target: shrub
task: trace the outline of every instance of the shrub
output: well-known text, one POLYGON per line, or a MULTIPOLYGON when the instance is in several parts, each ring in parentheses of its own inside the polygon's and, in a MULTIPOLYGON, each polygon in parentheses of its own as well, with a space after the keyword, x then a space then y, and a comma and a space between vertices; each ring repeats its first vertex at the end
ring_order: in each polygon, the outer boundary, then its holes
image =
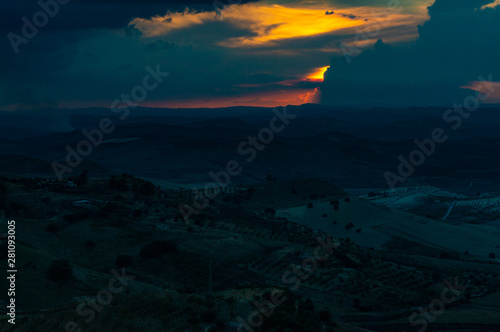
POLYGON ((314 206, 312 202, 311 202, 307 204, 307 208, 313 208, 314 206))
POLYGON ((116 259, 115 265, 119 268, 130 267, 128 266, 132 265, 132 257, 127 255, 118 255, 116 259))
POLYGON ((66 221, 70 223, 74 223, 82 220, 90 216, 90 212, 88 211, 84 211, 80 212, 69 214, 64 215, 63 218, 66 221))
POLYGON ((142 195, 150 196, 154 194, 155 194, 156 189, 153 183, 146 181, 140 185, 138 189, 139 193, 144 194, 142 195))
POLYGON ((109 188, 121 191, 125 191, 129 189, 127 182, 127 178, 122 175, 123 176, 112 176, 109 181, 108 186, 109 188))
POLYGON ((318 315, 321 320, 325 322, 329 322, 331 318, 331 315, 329 311, 324 309, 319 312, 318 315))
POLYGON ((266 215, 270 217, 274 217, 276 216, 276 212, 274 208, 267 207, 269 208, 266 208, 264 212, 265 212, 266 215))
POLYGON ((157 258, 162 256, 168 253, 170 253, 176 250, 176 246, 173 244, 167 241, 155 241, 153 242, 148 244, 143 247, 140 252, 140 256, 145 259, 157 258))
POLYGON ((56 260, 51 263, 48 274, 49 279, 57 283, 63 283, 69 280, 72 276, 72 269, 70 264, 68 260, 56 260))
POLYGON ((86 248, 93 249, 96 247, 96 243, 94 241, 90 240, 88 240, 87 242, 86 240, 85 246, 86 248))
POLYGON ((200 317, 203 322, 207 322, 211 323, 214 322, 217 317, 217 312, 214 310, 205 310, 207 311, 203 311, 200 313, 200 317))
POLYGON ((56 222, 52 222, 46 226, 46 231, 50 233, 54 233, 54 234, 58 232, 62 227, 61 223, 56 222))
POLYGON ((120 210, 120 205, 116 203, 112 202, 108 202, 100 209, 104 212, 107 213, 111 213, 117 211, 119 208, 120 210))
POLYGON ((490 256, 488 257, 494 259, 496 256, 496 254, 492 252, 491 254, 490 252, 488 256, 490 256))

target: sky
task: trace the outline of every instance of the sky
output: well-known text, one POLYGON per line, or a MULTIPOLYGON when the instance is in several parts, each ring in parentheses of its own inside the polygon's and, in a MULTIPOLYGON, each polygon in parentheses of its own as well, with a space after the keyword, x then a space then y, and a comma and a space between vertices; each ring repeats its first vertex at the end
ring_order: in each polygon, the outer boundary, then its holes
MULTIPOLYGON (((500 80, 500 0, 265 0, 259 1, 237 0, 143 0, 20 0, 0 3, 0 110, 59 108, 111 107, 113 101, 136 92, 136 104, 152 107, 190 108, 194 107, 265 106, 269 107, 313 103, 336 105, 446 106, 462 101, 466 96, 485 89, 478 77, 490 77, 495 88, 500 80), (147 68, 168 72, 159 82, 147 81, 154 88, 140 90, 149 72, 147 68)), ((500 88, 496 90, 486 102, 500 102, 500 88)))

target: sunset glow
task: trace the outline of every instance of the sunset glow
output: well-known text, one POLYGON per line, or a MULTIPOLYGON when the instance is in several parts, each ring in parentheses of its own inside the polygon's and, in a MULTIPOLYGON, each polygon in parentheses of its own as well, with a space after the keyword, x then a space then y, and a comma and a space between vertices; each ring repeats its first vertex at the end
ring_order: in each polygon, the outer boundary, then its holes
POLYGON ((397 39, 404 40, 414 38, 416 31, 415 26, 426 18, 427 14, 408 15, 395 12, 391 14, 385 12, 381 9, 377 11, 369 7, 355 7, 348 10, 342 10, 326 15, 324 6, 310 5, 306 7, 287 7, 275 4, 271 5, 255 3, 240 5, 228 5, 222 9, 220 16, 215 16, 210 12, 197 12, 187 10, 183 12, 170 12, 162 16, 156 16, 148 19, 144 18, 134 18, 129 25, 139 29, 145 38, 157 37, 166 35, 175 30, 186 29, 194 26, 224 21, 239 29, 251 31, 251 35, 231 38, 218 43, 218 45, 231 48, 242 47, 262 46, 271 44, 276 41, 281 40, 338 33, 347 29, 368 27, 380 23, 385 29, 394 26, 406 26, 413 27, 411 31, 400 29, 391 33, 399 34, 403 32, 407 37, 401 36, 397 39))
POLYGON ((177 100, 166 102, 155 102, 144 104, 144 106, 150 107, 173 108, 206 108, 229 107, 241 106, 262 107, 274 107, 290 105, 299 105, 307 103, 317 103, 319 100, 319 92, 317 87, 313 89, 299 89, 272 91, 263 93, 226 97, 221 97, 203 98, 187 100, 177 100))
POLYGON ((316 68, 318 69, 307 77, 308 80, 319 80, 323 81, 324 78, 324 74, 330 66, 326 66, 324 67, 316 68))

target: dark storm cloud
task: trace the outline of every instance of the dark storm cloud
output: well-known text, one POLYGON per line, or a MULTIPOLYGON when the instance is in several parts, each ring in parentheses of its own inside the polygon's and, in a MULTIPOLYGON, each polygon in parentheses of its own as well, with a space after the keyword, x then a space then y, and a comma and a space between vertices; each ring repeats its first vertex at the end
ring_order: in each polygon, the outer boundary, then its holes
POLYGON ((476 81, 480 75, 486 77, 491 73, 494 81, 500 81, 500 63, 498 59, 500 52, 500 7, 480 9, 483 5, 492 4, 494 0, 438 0, 429 9, 430 19, 419 28, 419 39, 409 47, 392 47, 379 40, 373 50, 365 51, 348 63, 342 55, 334 57, 331 61, 331 68, 327 73, 322 92, 323 103, 332 104, 364 104, 377 102, 404 105, 447 105, 455 102, 460 103, 470 91, 460 88, 472 81, 476 81))
MULTIPOLYGON (((190 1, 174 0, 71 0, 64 4, 51 0, 40 0, 49 10, 55 12, 33 37, 26 38, 23 34, 23 16, 32 24, 34 14, 43 10, 38 0, 20 0, 16 1, 1 1, 0 6, 0 104, 17 103, 31 107, 55 105, 54 100, 75 98, 104 98, 102 91, 127 88, 122 82, 126 82, 129 76, 135 77, 144 70, 144 66, 151 63, 151 59, 137 52, 130 54, 133 50, 141 49, 149 53, 160 53, 174 48, 176 44, 168 41, 158 40, 135 43, 139 31, 128 25, 131 20, 138 17, 148 18, 170 12, 183 11, 187 8, 198 11, 215 11, 212 0, 194 0, 190 1), (122 42, 125 38, 113 36, 107 40, 103 40, 101 45, 86 46, 89 40, 96 39, 122 30, 128 39, 129 48, 120 45, 121 54, 114 54, 114 61, 108 60, 112 45, 122 42), (88 62, 94 61, 96 70, 101 70, 102 83, 91 76, 97 75, 88 70, 80 71, 81 58, 88 62), (121 69, 116 73, 112 71, 113 66, 121 69), (23 38, 27 42, 19 43, 17 38, 23 38), (116 75, 122 75, 117 83, 116 75), (111 87, 103 89, 104 83, 111 87), (106 76, 111 76, 114 82, 106 76), (80 60, 76 60, 80 54, 80 60)), ((88 66, 93 64, 82 64, 88 66)))
MULTIPOLYGON (((45 29, 73 29, 96 28, 115 29, 127 26, 131 19, 138 17, 148 18, 157 15, 163 15, 168 11, 182 11, 186 8, 197 10, 201 10, 214 11, 213 0, 193 0, 189 1, 175 0, 147 0, 143 1, 135 0, 70 0, 66 5, 60 5, 60 13, 52 18, 45 29)), ((25 15, 29 20, 40 8, 38 1, 28 0, 20 0, 18 1, 3 1, 0 7, 0 29, 16 31, 20 29, 22 24, 21 19, 25 15)), ((241 0, 241 3, 251 2, 254 0, 241 0)), ((51 0, 40 0, 44 3, 51 3, 51 0)), ((222 3, 230 3, 228 2, 222 1, 222 3)))

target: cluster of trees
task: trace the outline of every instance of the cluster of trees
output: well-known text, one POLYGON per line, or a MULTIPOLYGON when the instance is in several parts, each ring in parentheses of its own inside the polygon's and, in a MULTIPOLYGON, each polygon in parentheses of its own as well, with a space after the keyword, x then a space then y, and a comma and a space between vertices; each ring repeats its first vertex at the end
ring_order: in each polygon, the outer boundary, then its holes
POLYGON ((115 190, 122 191, 126 191, 131 190, 140 194, 148 196, 153 196, 156 192, 156 186, 151 182, 136 178, 129 174, 125 173, 118 176, 112 176, 108 183, 108 187, 115 190))
MULTIPOLYGON (((286 301, 275 308, 273 313, 264 319, 264 321, 261 327, 262 331, 279 331, 288 332, 299 331, 306 332, 329 331, 334 331, 333 329, 335 325, 331 320, 331 313, 327 310, 316 310, 313 302, 309 298, 305 300, 300 300, 296 295, 289 291, 285 291, 286 301), (323 326, 330 326, 325 330, 323 326)), ((262 300, 269 300, 270 294, 268 291, 264 295, 262 300)))
POLYGON ((349 222, 345 227, 346 230, 350 230, 350 229, 354 228, 354 224, 351 222, 349 222))

